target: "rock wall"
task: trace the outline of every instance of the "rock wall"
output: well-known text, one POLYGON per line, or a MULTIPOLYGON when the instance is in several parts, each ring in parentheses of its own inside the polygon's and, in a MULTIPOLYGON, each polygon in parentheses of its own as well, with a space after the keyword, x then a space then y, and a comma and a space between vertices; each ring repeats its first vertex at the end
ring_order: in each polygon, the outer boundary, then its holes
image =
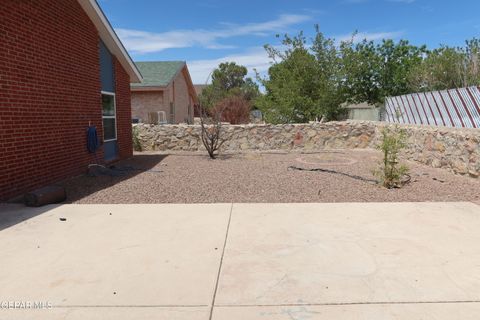
MULTIPOLYGON (((226 125, 222 127, 226 141, 222 147, 221 152, 288 150, 300 150, 311 151, 325 149, 356 148, 374 148, 378 143, 380 137, 381 129, 386 126, 394 126, 389 123, 365 121, 344 121, 324 123, 271 125, 226 125)), ((424 126, 402 125, 408 136, 408 146, 403 155, 407 159, 414 160, 433 167, 448 169, 456 173, 478 177, 480 173, 480 129, 460 129, 424 126)), ((201 132, 201 127, 197 125, 150 125, 140 124, 135 126, 142 150, 149 151, 199 151, 204 149, 200 136, 201 132)))
POLYGON ((464 129, 410 125, 408 126, 401 126, 406 129, 408 136, 408 146, 403 154, 408 159, 412 160, 437 168, 444 168, 456 173, 473 177, 478 178, 480 174, 480 129, 464 129))

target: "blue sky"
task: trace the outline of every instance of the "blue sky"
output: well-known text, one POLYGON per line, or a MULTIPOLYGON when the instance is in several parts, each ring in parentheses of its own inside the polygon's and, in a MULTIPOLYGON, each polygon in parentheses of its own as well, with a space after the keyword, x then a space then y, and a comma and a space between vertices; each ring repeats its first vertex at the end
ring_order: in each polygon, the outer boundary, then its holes
POLYGON ((441 44, 456 45, 463 45, 465 40, 475 37, 480 37, 480 1, 476 0, 451 1, 443 0, 333 0, 329 1, 313 0, 244 0, 240 1, 220 0, 185 0, 169 1, 147 0, 98 0, 102 8, 135 61, 176 60, 183 60, 187 61, 193 81, 197 83, 205 83, 210 71, 222 61, 235 61, 248 67, 251 72, 254 67, 263 73, 268 69, 269 61, 263 48, 264 44, 278 45, 281 41, 274 36, 283 33, 296 34, 302 29, 307 36, 313 35, 314 24, 319 24, 322 32, 337 39, 344 39, 357 29, 360 36, 375 40, 386 38, 400 39, 405 38, 418 45, 426 44, 430 47, 437 47, 441 44))

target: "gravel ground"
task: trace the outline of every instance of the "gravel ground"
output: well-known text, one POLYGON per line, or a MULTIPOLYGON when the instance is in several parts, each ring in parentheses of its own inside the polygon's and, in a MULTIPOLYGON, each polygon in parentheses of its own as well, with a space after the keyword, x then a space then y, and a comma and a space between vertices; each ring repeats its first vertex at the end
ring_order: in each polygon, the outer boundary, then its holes
POLYGON ((338 150, 313 153, 253 153, 226 155, 211 161, 206 155, 197 153, 165 155, 138 153, 134 158, 115 164, 119 168, 134 168, 119 176, 103 176, 95 177, 81 176, 64 182, 71 203, 194 203, 257 202, 362 202, 443 201, 473 201, 480 204, 480 180, 455 175, 445 170, 432 168, 406 161, 411 171, 412 182, 401 189, 385 189, 372 182, 373 176, 371 172, 381 155, 375 150, 338 150), (291 170, 289 166, 335 170, 345 175, 328 173, 291 170))

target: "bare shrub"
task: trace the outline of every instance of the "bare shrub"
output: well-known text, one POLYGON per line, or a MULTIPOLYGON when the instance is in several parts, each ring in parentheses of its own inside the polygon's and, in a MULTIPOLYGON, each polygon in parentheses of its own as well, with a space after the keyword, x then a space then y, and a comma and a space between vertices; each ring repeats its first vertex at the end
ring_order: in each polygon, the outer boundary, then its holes
POLYGON ((201 121, 201 136, 202 142, 206 149, 211 159, 215 159, 221 146, 225 141, 222 137, 223 134, 221 118, 222 113, 219 111, 210 116, 205 108, 200 107, 201 115, 200 119, 201 121))
POLYGON ((213 115, 220 114, 220 120, 224 122, 228 122, 232 124, 245 124, 250 122, 251 103, 244 98, 240 96, 229 96, 220 101, 214 108, 212 111, 213 115))

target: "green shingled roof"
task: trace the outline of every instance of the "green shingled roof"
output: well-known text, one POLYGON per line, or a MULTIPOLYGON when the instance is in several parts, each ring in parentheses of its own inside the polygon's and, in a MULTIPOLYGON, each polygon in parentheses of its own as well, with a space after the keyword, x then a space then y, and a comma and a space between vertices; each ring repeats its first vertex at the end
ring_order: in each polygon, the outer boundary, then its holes
POLYGON ((157 61, 153 62, 135 62, 136 66, 140 71, 143 77, 143 83, 132 83, 131 86, 134 87, 142 87, 163 86, 167 86, 174 78, 177 74, 185 65, 185 61, 157 61))

